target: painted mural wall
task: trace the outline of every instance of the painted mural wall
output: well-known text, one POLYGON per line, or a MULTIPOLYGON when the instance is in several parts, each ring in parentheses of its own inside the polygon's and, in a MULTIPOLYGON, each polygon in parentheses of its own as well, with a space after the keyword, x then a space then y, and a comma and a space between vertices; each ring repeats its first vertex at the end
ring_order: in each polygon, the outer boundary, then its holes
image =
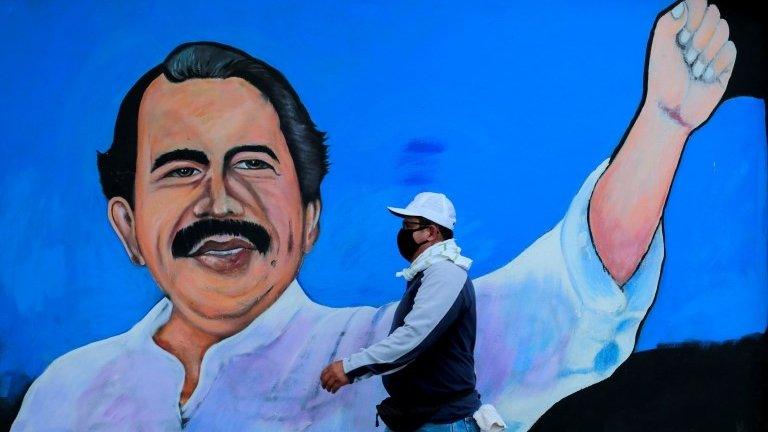
POLYGON ((402 222, 386 206, 405 207, 419 191, 446 193, 456 208, 455 241, 473 264, 467 270, 477 295, 476 387, 483 401, 495 405, 510 430, 528 430, 556 403, 631 366, 659 346, 694 341, 717 344, 765 332, 768 313, 765 104, 758 72, 765 62, 745 10, 722 6, 722 18, 731 24, 730 36, 704 2, 691 1, 681 10, 666 2, 493 3, 471 6, 460 3, 293 2, 68 4, 12 1, 1 5, 3 103, 0 192, 0 409, 9 427, 27 394, 15 430, 375 430, 376 404, 387 396, 378 376, 358 380, 332 394, 322 389, 319 375, 326 366, 386 337, 406 282, 394 274, 407 267, 396 240, 402 222), (306 109, 289 109, 293 99, 280 85, 256 87, 243 78, 211 79, 199 71, 220 60, 216 73, 251 55, 284 74, 306 109), (206 353, 193 386, 178 358, 193 354, 171 342, 200 337, 170 332, 174 311, 196 316, 216 341, 206 353), (700 27, 709 20, 712 28, 704 43, 700 32, 681 37, 687 23, 700 27), (131 110, 131 87, 144 75, 147 79, 131 110), (697 67, 697 54, 713 61, 697 67), (228 243, 230 234, 246 243, 228 243), (644 114, 663 116, 661 124, 644 114))

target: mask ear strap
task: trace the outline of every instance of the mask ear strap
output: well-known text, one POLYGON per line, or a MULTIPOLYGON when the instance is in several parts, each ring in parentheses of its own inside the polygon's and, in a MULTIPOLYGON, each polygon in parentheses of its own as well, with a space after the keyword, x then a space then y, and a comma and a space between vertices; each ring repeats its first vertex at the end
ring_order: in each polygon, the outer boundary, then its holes
MULTIPOLYGON (((433 225, 429 224, 426 224, 428 225, 424 225, 419 228, 413 231, 420 230, 426 228, 428 228, 433 225)), ((429 240, 426 240, 420 243, 416 243, 417 246, 421 246, 429 242, 429 240)))

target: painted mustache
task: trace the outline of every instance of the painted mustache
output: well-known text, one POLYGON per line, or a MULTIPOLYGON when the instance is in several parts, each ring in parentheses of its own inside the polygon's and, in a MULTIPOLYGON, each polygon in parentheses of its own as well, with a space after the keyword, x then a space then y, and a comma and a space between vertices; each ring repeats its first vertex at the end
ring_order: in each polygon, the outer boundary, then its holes
POLYGON ((225 219, 202 219, 178 231, 172 242, 172 254, 174 258, 184 258, 197 255, 206 251, 205 245, 197 247, 201 242, 210 237, 220 235, 229 235, 245 239, 251 244, 246 246, 242 240, 231 240, 225 243, 239 243, 232 246, 252 248, 262 254, 266 254, 271 244, 271 237, 261 225, 249 221, 225 219))

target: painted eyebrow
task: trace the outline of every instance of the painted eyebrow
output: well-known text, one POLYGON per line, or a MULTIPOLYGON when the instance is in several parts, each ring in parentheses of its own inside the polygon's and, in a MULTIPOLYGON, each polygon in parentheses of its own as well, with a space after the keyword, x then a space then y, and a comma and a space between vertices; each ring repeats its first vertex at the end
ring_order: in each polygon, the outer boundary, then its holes
POLYGON ((206 166, 210 164, 208 157, 202 151, 189 149, 176 149, 160 155, 160 156, 155 159, 151 172, 153 172, 162 166, 175 161, 192 161, 206 166))
POLYGON ((268 147, 264 145, 241 145, 233 148, 227 151, 224 157, 224 163, 227 164, 233 159, 236 154, 243 152, 259 152, 264 153, 268 155, 273 159, 279 163, 280 162, 275 153, 268 147))

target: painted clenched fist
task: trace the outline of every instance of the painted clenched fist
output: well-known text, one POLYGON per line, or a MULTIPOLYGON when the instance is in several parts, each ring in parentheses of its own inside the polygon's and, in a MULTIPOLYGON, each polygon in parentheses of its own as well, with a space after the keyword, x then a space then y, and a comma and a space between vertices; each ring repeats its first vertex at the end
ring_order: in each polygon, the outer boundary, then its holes
POLYGON ((706 0, 687 0, 680 3, 659 18, 654 29, 648 66, 646 106, 653 104, 671 120, 690 130, 694 129, 706 121, 722 98, 732 73, 736 57, 736 46, 729 39, 729 25, 721 16, 716 5, 707 5, 706 0))

